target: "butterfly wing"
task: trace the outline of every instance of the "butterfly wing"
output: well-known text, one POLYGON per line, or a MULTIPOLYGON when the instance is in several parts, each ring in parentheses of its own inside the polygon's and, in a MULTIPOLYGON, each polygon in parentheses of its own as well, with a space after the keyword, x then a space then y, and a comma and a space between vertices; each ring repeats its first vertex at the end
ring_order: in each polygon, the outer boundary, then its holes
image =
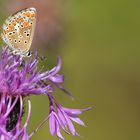
POLYGON ((3 25, 3 30, 2 37, 5 42, 15 51, 17 51, 21 53, 22 54, 24 54, 28 52, 31 46, 31 45, 33 38, 36 22, 36 9, 34 8, 25 8, 27 9, 23 9, 17 12, 8 18, 3 25))

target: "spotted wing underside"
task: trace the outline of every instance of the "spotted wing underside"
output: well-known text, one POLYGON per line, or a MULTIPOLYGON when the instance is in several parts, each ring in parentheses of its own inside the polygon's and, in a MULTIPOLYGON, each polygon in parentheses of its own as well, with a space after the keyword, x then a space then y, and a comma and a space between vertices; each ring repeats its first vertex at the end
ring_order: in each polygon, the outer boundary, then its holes
POLYGON ((3 30, 2 37, 5 42, 15 51, 17 51, 23 54, 28 52, 31 46, 31 45, 33 38, 36 22, 36 12, 35 8, 26 8, 28 9, 24 9, 17 12, 8 18, 3 25, 3 30))

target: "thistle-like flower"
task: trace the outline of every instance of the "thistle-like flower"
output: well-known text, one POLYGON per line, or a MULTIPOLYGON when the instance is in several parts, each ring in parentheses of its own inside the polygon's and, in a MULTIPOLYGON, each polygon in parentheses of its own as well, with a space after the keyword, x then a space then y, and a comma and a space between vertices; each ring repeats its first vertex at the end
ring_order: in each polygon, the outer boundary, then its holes
POLYGON ((50 132, 53 136, 55 133, 57 137, 63 140, 64 139, 60 131, 60 129, 68 134, 80 136, 76 131, 72 122, 73 121, 80 125, 84 125, 83 121, 78 118, 78 115, 82 114, 85 111, 91 108, 81 109, 71 109, 63 107, 56 101, 52 94, 54 92, 54 88, 57 87, 65 92, 70 95, 61 85, 64 81, 64 76, 59 73, 61 66, 61 59, 59 58, 56 66, 52 69, 44 72, 40 72, 37 68, 38 60, 37 56, 26 61, 22 61, 20 56, 11 54, 9 51, 8 47, 3 49, 1 58, 0 63, 0 140, 18 140, 20 139, 25 140, 29 140, 38 130, 46 121, 49 121, 50 132), (32 94, 37 95, 41 95, 45 94, 48 97, 50 106, 50 111, 48 115, 36 129, 30 134, 27 133, 27 128, 31 113, 31 104, 30 97, 32 94), (25 123, 21 126, 22 117, 24 112, 27 111, 24 108, 24 102, 28 101, 28 113, 25 123))

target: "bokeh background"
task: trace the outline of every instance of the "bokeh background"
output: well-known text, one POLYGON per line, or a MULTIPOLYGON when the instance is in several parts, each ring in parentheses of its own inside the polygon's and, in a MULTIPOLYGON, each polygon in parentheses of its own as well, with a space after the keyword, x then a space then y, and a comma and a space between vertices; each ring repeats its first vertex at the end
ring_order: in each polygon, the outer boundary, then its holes
MULTIPOLYGON (((55 65, 57 56, 60 55, 63 61, 63 66, 61 72, 65 74, 65 82, 64 86, 75 96, 74 102, 69 99, 60 91, 56 91, 55 96, 60 103, 66 107, 81 108, 92 106, 93 108, 91 111, 87 112, 81 116, 87 126, 86 128, 76 125, 77 130, 81 135, 81 137, 75 137, 64 135, 67 140, 117 140, 140 140, 140 1, 136 0, 75 0, 5 0, 0 0, 0 25, 4 22, 5 18, 19 9, 32 6, 36 8, 38 12, 36 32, 31 50, 35 51, 35 50, 39 51, 40 55, 43 55, 47 57, 47 61, 41 63, 40 65, 44 65, 49 68, 55 65)), ((32 115, 29 126, 29 133, 45 118, 48 113, 48 102, 47 98, 37 96, 37 97, 32 96, 32 115)), ((39 140, 37 139, 46 140, 54 140, 58 138, 50 136, 47 122, 38 132, 37 134, 32 137, 32 140, 39 140)), ((3 45, 1 40, 1 45, 3 45)))

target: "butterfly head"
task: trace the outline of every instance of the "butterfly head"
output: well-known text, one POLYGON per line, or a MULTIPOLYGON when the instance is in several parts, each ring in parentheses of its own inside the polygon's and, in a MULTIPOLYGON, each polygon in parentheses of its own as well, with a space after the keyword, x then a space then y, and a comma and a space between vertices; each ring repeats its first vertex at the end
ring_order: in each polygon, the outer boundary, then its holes
POLYGON ((29 50, 26 54, 27 57, 31 57, 32 56, 32 52, 29 50))

